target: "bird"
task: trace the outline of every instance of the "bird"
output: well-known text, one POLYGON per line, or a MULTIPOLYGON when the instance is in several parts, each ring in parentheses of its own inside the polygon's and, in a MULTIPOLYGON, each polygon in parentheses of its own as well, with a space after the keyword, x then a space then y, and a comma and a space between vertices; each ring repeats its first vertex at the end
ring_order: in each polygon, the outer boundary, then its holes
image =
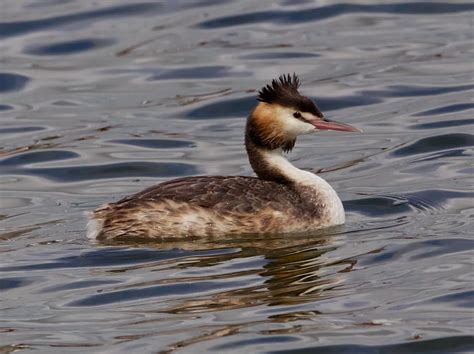
POLYGON ((124 240, 156 240, 174 238, 213 237, 251 234, 256 235, 307 232, 344 224, 345 216, 343 205, 335 190, 322 177, 294 166, 285 156, 293 149, 298 136, 326 130, 357 132, 361 131, 353 126, 326 119, 314 101, 299 93, 300 79, 294 73, 281 75, 262 88, 257 94, 257 103, 247 119, 245 129, 245 146, 249 162, 256 176, 192 176, 170 180, 150 187, 112 203, 105 204, 89 213, 88 237, 99 241, 124 240))

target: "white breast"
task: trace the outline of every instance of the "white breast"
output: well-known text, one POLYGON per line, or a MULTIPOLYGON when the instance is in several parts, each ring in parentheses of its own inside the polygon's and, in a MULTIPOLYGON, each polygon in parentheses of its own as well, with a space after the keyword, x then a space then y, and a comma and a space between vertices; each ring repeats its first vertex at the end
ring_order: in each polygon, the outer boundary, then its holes
POLYGON ((281 151, 277 150, 266 152, 264 157, 267 162, 274 166, 283 174, 298 185, 309 187, 312 189, 320 202, 325 209, 325 220, 322 220, 325 226, 342 225, 345 221, 345 215, 343 206, 341 201, 335 190, 322 178, 313 173, 299 169, 293 165, 283 156, 281 151))

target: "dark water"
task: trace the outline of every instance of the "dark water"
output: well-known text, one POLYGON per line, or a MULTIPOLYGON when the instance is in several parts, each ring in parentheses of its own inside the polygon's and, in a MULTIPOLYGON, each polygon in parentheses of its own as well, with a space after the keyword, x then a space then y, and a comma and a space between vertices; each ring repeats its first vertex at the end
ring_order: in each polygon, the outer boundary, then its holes
POLYGON ((153 353, 465 353, 474 352, 473 331, 473 173, 474 121, 472 45, 474 3, 467 2, 305 1, 244 2, 198 1, 143 2, 107 1, 6 0, 0 4, 0 117, 0 181, 1 185, 0 234, 0 352, 153 353), (302 236, 202 239, 147 245, 96 245, 86 239, 83 212, 171 177, 201 174, 251 174, 242 145, 245 117, 255 103, 255 91, 270 79, 288 71, 300 73, 304 93, 314 98, 327 117, 362 127, 364 134, 321 134, 300 139, 291 159, 297 166, 322 173, 341 195, 347 210, 347 225, 302 236))

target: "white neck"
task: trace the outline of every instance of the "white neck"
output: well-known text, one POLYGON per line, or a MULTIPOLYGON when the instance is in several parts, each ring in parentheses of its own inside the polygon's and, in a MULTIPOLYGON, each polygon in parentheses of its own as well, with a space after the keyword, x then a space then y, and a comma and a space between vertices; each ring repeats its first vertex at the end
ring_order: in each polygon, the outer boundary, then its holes
POLYGON ((298 184, 309 185, 313 185, 318 182, 322 187, 328 186, 332 189, 326 181, 320 177, 310 172, 302 170, 296 167, 290 162, 287 159, 283 154, 282 149, 270 150, 265 150, 261 149, 261 154, 264 161, 277 170, 286 177, 290 180, 298 184))
POLYGON ((329 219, 331 219, 331 224, 343 224, 345 220, 342 203, 335 190, 322 178, 311 172, 302 170, 296 167, 288 161, 281 150, 282 149, 272 150, 266 150, 262 149, 260 152, 262 158, 269 166, 277 171, 286 178, 294 183, 296 189, 304 189, 308 190, 308 186, 312 193, 308 198, 314 199, 314 201, 327 209, 329 219))

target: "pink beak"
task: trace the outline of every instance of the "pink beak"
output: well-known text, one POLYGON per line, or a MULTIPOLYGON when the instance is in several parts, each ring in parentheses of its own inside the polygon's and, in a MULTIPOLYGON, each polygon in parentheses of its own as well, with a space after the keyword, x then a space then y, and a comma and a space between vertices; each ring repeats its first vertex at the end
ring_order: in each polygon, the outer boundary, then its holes
POLYGON ((317 129, 322 130, 333 130, 337 131, 356 132, 361 132, 363 131, 359 129, 352 126, 348 124, 341 123, 324 119, 318 119, 316 120, 312 120, 311 122, 317 129))

